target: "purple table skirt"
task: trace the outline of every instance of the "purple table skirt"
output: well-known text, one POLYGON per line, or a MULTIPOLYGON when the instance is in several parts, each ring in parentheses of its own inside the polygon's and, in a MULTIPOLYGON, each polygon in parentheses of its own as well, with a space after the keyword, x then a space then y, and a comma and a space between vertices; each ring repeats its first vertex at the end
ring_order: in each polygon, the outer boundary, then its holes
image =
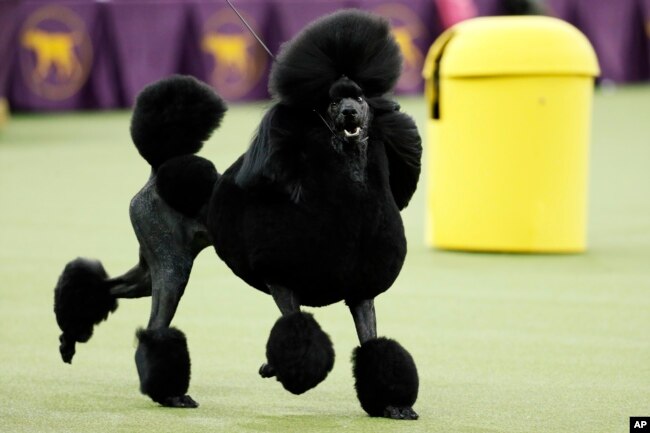
MULTIPOLYGON (((119 0, 105 1, 83 0, 0 0, 0 97, 8 97, 12 108, 23 110, 58 110, 129 107, 142 87, 151 82, 174 73, 191 74, 209 83, 228 101, 242 101, 269 98, 266 86, 271 60, 223 0, 119 0)), ((341 8, 355 7, 380 13, 389 19, 404 55, 404 71, 396 90, 398 94, 419 94, 423 87, 420 71, 429 46, 443 30, 435 0, 240 0, 236 0, 237 7, 273 52, 314 18, 341 8)), ((550 13, 574 24, 588 36, 597 51, 604 79, 620 82, 650 80, 650 0, 547 0, 550 13)), ((499 14, 499 0, 474 0, 479 15, 499 14)))

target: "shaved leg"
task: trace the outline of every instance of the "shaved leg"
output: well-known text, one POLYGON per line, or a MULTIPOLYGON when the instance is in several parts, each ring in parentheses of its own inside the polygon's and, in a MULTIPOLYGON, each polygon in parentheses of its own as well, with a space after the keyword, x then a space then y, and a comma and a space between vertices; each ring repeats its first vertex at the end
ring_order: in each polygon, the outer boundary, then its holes
POLYGON ((117 298, 140 298, 152 295, 152 284, 150 271, 146 262, 141 256, 139 263, 123 275, 109 279, 107 282, 110 286, 110 294, 117 298))
POLYGON ((298 300, 292 291, 284 287, 280 286, 273 285, 269 285, 268 287, 275 302, 278 307, 283 315, 290 314, 294 312, 300 311, 300 304, 298 300))
POLYGON ((411 408, 417 397, 419 383, 415 365, 410 354, 395 341, 377 337, 374 301, 370 299, 348 305, 353 317, 360 345, 354 352, 353 361, 353 370, 357 395, 363 408, 370 416, 381 416, 392 419, 411 420, 418 419, 418 414, 411 408))
POLYGON ((147 329, 155 329, 169 326, 174 316, 179 303, 189 279, 192 266, 192 258, 188 257, 182 258, 180 257, 167 264, 161 264, 152 271, 152 278, 153 288, 151 313, 147 329))
POLYGON ((377 337, 375 308, 373 298, 368 300, 364 300, 349 306, 355 324, 356 330, 360 343, 362 344, 377 337))
POLYGON ((178 329, 169 328, 190 276, 193 256, 168 255, 162 263, 157 263, 151 268, 152 292, 152 302, 150 318, 146 330, 138 331, 139 344, 136 353, 136 363, 141 382, 141 391, 163 406, 181 408, 196 408, 199 404, 186 394, 189 385, 190 371, 190 361, 185 336, 178 329))

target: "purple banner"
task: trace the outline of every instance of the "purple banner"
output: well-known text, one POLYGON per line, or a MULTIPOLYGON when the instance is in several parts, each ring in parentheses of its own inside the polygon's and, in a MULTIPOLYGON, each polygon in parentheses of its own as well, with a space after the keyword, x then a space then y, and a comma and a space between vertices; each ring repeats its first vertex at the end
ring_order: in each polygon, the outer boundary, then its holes
POLYGON ((308 3, 298 0, 285 0, 276 2, 275 7, 275 23, 278 36, 277 40, 282 42, 290 39, 302 29, 305 25, 321 16, 328 14, 340 9, 346 8, 357 7, 357 2, 352 0, 315 0, 308 3))
POLYGON ((361 0, 359 4, 360 8, 374 12, 387 18, 391 24, 392 31, 401 49, 404 61, 402 74, 396 88, 397 92, 403 94, 414 94, 421 93, 423 86, 423 81, 421 75, 424 59, 430 46, 443 29, 434 4, 433 0, 361 0))
POLYGON ((12 0, 8 1, 0 2, 0 36, 0 99, 6 97, 8 92, 9 75, 13 65, 15 47, 14 36, 14 27, 17 22, 18 8, 18 0, 12 0))
POLYGON ((84 87, 80 103, 84 107, 113 108, 122 107, 126 104, 119 90, 121 85, 118 74, 119 63, 117 59, 114 34, 111 28, 106 10, 108 3, 98 3, 97 20, 92 32, 93 43, 96 48, 92 67, 89 76, 87 85, 84 87))
MULTIPOLYGON (((195 31, 190 43, 198 54, 199 64, 195 74, 201 79, 212 85, 225 100, 258 100, 268 97, 266 82, 271 58, 243 24, 239 18, 226 3, 207 1, 199 1, 192 4, 192 20, 195 31)), ((269 20, 270 10, 269 2, 259 0, 237 1, 238 11, 261 38, 266 41, 270 40, 274 30, 273 23, 269 20)))
POLYGON ((478 10, 478 14, 482 16, 499 15, 503 13, 503 5, 502 7, 503 0, 474 0, 478 10))
POLYGON ((645 37, 643 33, 643 23, 641 17, 640 2, 635 0, 598 1, 587 0, 577 0, 578 25, 592 43, 599 59, 603 79, 619 82, 640 81, 648 78, 643 54, 645 47, 645 37))
MULTIPOLYGON (((0 2, 0 58, 4 60, 0 72, 0 97, 5 93, 13 108, 31 110, 56 110, 123 107, 132 105, 136 95, 146 84, 174 73, 192 74, 209 83, 228 101, 256 100, 268 97, 267 82, 271 59, 225 2, 214 0, 6 0, 0 2)), ((399 94, 418 94, 423 89, 420 73, 425 55, 442 28, 435 0, 236 0, 237 7, 272 51, 277 53, 282 42, 291 38, 313 19, 342 8, 356 7, 378 13, 388 18, 404 56, 404 71, 395 91, 399 94)), ((595 47, 605 79, 623 82, 650 79, 650 0, 546 0, 551 13, 574 24, 585 33, 595 47)), ((502 12, 500 0, 474 0, 479 15, 492 15, 502 12)))
POLYGON ((10 93, 12 107, 20 109, 47 109, 52 110, 90 108, 99 106, 89 79, 92 71, 96 69, 96 60, 101 51, 102 24, 100 20, 100 3, 73 3, 65 6, 52 2, 23 2, 18 19, 20 23, 16 33, 17 46, 10 93))
POLYGON ((555 17, 559 18, 568 22, 574 25, 577 25, 577 4, 575 0, 546 0, 547 7, 549 14, 555 17))
POLYGON ((178 2, 157 2, 132 0, 106 3, 108 20, 115 47, 115 62, 120 80, 122 100, 128 105, 132 105, 138 92, 146 85, 152 82, 178 72, 183 60, 184 38, 189 24, 186 6, 178 2))
POLYGON ((648 79, 650 79, 650 0, 641 0, 641 7, 643 23, 644 35, 645 39, 646 55, 646 66, 648 73, 648 79))

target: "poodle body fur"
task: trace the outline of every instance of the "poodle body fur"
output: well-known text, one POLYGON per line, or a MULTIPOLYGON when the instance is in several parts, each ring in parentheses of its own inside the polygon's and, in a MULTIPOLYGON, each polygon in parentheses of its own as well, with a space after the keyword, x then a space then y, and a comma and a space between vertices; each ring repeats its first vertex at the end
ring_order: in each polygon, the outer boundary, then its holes
POLYGON ((191 366, 185 335, 170 325, 188 281, 195 257, 210 244, 232 271, 252 287, 271 295, 282 315, 271 331, 266 348, 267 361, 258 371, 262 377, 276 377, 287 390, 298 395, 318 385, 331 371, 335 358, 332 343, 312 315, 302 312, 300 306, 324 306, 344 300, 350 309, 361 345, 356 353, 354 371, 360 404, 370 415, 402 419, 417 419, 412 407, 418 394, 417 370, 409 353, 393 340, 377 339, 374 298, 389 289, 399 274, 406 256, 406 242, 400 213, 414 194, 420 173, 421 142, 416 125, 388 96, 400 75, 401 55, 386 20, 368 13, 346 9, 317 20, 283 46, 272 69, 269 87, 276 101, 264 115, 248 150, 221 175, 210 161, 195 155, 221 121, 227 106, 210 87, 191 77, 175 76, 147 86, 137 98, 130 130, 136 149, 152 166, 150 179, 131 201, 130 218, 140 245, 140 263, 123 275, 109 279, 100 263, 79 259, 66 267, 55 289, 55 313, 61 329, 61 355, 69 363, 74 355, 74 343, 89 340, 93 327, 116 308, 115 298, 153 297, 148 327, 137 332, 136 362, 142 392, 166 407, 198 407, 188 394, 191 366))
POLYGON ((322 306, 344 300, 350 305, 375 297, 388 289, 399 274, 406 254, 406 241, 399 211, 406 206, 415 190, 420 171, 421 141, 415 125, 410 117, 398 111, 399 106, 384 96, 395 85, 401 70, 401 54, 386 22, 381 18, 357 11, 344 11, 327 16, 311 24, 292 41, 284 45, 272 69, 269 86, 277 101, 266 113, 248 151, 217 182, 209 205, 208 226, 217 253, 237 275, 254 287, 268 293, 268 285, 280 285, 289 289, 302 305, 322 306), (345 128, 352 129, 358 126, 362 137, 353 139, 341 133, 345 128))
POLYGON ((371 135, 367 144, 365 179, 360 181, 354 178, 354 166, 361 156, 337 152, 332 145, 332 135, 314 113, 282 105, 272 108, 273 128, 281 128, 282 142, 273 145, 287 147, 292 160, 299 166, 292 167, 295 178, 279 184, 262 175, 242 188, 236 179, 246 157, 241 158, 221 176, 213 192, 208 217, 208 227, 218 254, 234 272, 252 286, 267 293, 269 284, 281 285, 293 291, 302 305, 323 306, 343 300, 350 304, 375 297, 389 288, 399 274, 406 252, 406 243, 399 211, 390 191, 388 162, 383 141, 371 135), (283 186, 292 182, 300 182, 300 197, 295 201, 283 186))

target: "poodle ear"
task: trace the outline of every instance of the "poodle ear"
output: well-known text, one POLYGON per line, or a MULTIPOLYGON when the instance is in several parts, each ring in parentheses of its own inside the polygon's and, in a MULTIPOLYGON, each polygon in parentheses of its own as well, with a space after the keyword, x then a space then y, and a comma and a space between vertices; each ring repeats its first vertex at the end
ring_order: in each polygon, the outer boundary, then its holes
POLYGON ((235 178, 236 183, 244 189, 253 188, 268 188, 287 194, 295 203, 299 200, 302 189, 300 181, 299 171, 301 166, 300 159, 299 143, 294 139, 290 128, 291 122, 295 122, 295 114, 291 114, 286 106, 277 104, 266 112, 261 122, 249 148, 244 155, 242 165, 235 178))
POLYGON ((382 141, 385 147, 389 168, 389 180, 392 194, 397 205, 400 210, 405 209, 416 189, 421 169, 421 160, 422 150, 421 139, 416 124, 410 116, 400 111, 397 103, 386 98, 372 98, 367 100, 373 111, 373 121, 372 125, 373 137, 382 141))

